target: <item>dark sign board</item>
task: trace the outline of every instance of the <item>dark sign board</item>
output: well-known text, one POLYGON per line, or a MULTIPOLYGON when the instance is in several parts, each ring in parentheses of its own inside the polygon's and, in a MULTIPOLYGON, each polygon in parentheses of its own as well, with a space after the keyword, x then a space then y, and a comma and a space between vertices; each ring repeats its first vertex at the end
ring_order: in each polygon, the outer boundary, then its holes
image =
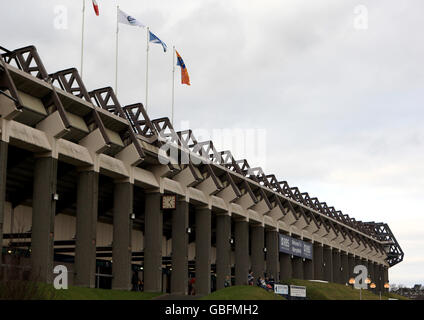
POLYGON ((312 244, 304 241, 280 234, 279 239, 279 251, 283 253, 308 259, 312 260, 313 254, 313 249, 312 244))

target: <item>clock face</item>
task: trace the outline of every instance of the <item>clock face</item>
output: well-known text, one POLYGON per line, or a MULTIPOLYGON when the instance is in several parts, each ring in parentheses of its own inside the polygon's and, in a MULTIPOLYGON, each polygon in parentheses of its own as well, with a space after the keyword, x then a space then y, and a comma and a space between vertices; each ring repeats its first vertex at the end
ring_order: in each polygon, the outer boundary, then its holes
POLYGON ((175 209, 176 207, 176 196, 174 195, 163 195, 162 198, 162 209, 175 209))

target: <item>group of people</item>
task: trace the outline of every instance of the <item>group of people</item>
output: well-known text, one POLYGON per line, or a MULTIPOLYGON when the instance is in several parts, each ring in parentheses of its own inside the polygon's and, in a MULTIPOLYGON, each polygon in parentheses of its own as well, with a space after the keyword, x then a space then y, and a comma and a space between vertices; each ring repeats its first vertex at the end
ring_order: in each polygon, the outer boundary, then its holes
MULTIPOLYGON (((257 278, 256 283, 257 286, 269 291, 273 291, 274 289, 275 280, 274 279, 272 275, 269 277, 263 277, 261 276, 257 278)), ((251 270, 248 275, 248 285, 254 285, 254 278, 253 273, 251 270)))
POLYGON ((132 285, 132 291, 143 291, 144 289, 144 285, 143 281, 139 279, 139 277, 138 272, 134 270, 133 273, 131 281, 132 285))

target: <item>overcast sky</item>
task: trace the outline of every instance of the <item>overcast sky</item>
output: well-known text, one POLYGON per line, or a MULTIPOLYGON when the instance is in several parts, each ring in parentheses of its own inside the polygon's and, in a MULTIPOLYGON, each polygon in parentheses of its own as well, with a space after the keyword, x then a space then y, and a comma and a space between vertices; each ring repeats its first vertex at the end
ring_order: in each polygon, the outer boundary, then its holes
MULTIPOLYGON (((409 285, 424 283, 424 219, 422 208, 424 189, 424 66, 424 43, 422 39, 424 3, 420 0, 395 1, 389 0, 357 1, 341 0, 249 0, 179 0, 153 1, 143 0, 99 1, 100 17, 95 17, 90 0, 87 0, 86 17, 84 80, 89 90, 105 86, 114 86, 115 64, 116 5, 145 24, 171 48, 174 44, 187 65, 192 85, 188 87, 180 84, 179 67, 175 77, 175 129, 193 128, 204 140, 215 137, 218 150, 231 149, 237 159, 247 158, 252 167, 258 166, 323 201, 362 221, 383 221, 389 224, 405 253, 405 261, 390 270, 390 283, 409 285), (216 137, 220 132, 234 133, 232 137, 216 137)), ((31 44, 36 46, 49 73, 74 66, 80 69, 82 0, 40 1, 8 1, 0 12, 0 45, 13 49, 31 44), (63 7, 67 10, 67 26, 63 27, 63 7)), ((145 101, 146 30, 120 24, 119 41, 119 72, 118 95, 122 105, 145 101)), ((172 49, 164 54, 160 45, 150 44, 148 113, 152 119, 171 115, 172 49)))

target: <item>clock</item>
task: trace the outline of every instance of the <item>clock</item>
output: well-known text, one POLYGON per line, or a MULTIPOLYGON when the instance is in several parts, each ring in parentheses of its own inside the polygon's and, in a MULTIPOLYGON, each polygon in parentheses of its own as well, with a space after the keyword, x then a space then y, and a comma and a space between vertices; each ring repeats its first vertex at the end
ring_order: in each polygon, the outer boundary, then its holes
POLYGON ((171 210, 176 209, 176 195, 163 195, 161 201, 161 209, 164 210, 171 210))

